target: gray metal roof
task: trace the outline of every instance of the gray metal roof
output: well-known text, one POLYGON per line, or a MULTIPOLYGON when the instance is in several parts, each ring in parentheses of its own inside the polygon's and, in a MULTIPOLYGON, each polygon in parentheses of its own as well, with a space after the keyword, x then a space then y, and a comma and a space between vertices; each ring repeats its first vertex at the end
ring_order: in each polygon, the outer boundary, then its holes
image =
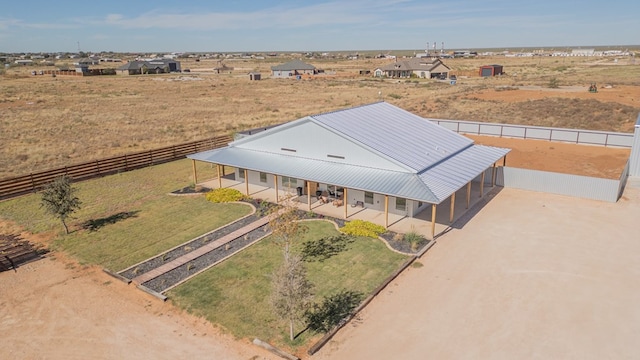
POLYGON ((423 170, 460 151, 473 144, 473 140, 431 122, 423 118, 385 102, 380 102, 359 107, 311 116, 314 120, 343 134, 401 163, 418 172, 423 170))
POLYGON ((351 189, 362 190, 434 203, 439 203, 438 199, 420 179, 417 174, 406 172, 399 172, 365 167, 328 161, 324 161, 233 147, 221 148, 191 155, 187 158, 273 174, 340 186, 351 189))
POLYGON ((190 155, 187 158, 323 183, 438 204, 472 180, 509 152, 509 149, 474 145, 472 140, 387 103, 381 102, 355 108, 311 116, 249 136, 231 143, 228 147, 190 155), (278 153, 256 145, 260 139, 275 133, 285 137, 293 134, 294 125, 308 119, 318 126, 327 128, 342 138, 346 139, 374 154, 392 159, 405 166, 398 171, 377 168, 372 165, 366 166, 361 163, 315 159, 299 155, 278 153), (254 147, 245 146, 255 140, 254 147))
POLYGON ((271 67, 272 71, 279 71, 300 70, 315 70, 316 68, 312 65, 305 63, 300 60, 296 59, 289 62, 271 67))

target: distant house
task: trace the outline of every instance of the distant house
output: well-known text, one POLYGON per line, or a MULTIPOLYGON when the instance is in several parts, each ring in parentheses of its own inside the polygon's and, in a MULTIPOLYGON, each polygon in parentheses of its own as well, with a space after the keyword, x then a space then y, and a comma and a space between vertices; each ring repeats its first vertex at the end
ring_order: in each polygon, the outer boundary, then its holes
POLYGON ((272 77, 277 78, 289 78, 294 77, 305 74, 306 75, 313 75, 318 73, 318 72, 315 66, 308 64, 296 59, 286 63, 279 65, 271 67, 272 73, 272 77))
POLYGON ((412 77, 425 78, 447 78, 451 69, 447 66, 438 58, 409 58, 402 60, 396 61, 375 70, 374 71, 374 75, 378 77, 386 76, 392 78, 408 78, 412 77))
POLYGON ((131 61, 117 68, 116 69, 116 75, 137 75, 149 73, 147 71, 147 65, 145 61, 131 61))
POLYGON ((174 72, 180 72, 181 70, 180 62, 170 59, 151 59, 153 60, 143 61, 138 60, 129 62, 121 66, 116 69, 116 74, 123 75, 156 74, 174 72))
POLYGON ((29 65, 33 63, 33 60, 29 59, 17 59, 19 60, 15 60, 14 63, 20 65, 29 65))

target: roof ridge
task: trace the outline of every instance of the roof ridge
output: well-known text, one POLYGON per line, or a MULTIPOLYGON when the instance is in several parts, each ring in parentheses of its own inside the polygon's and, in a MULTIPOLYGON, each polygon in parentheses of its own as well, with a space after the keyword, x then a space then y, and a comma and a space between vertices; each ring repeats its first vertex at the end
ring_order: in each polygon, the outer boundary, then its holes
POLYGON ((314 118, 312 117, 318 116, 332 114, 344 111, 347 111, 364 107, 370 106, 381 103, 387 103, 383 100, 381 100, 376 102, 365 104, 363 104, 347 108, 338 109, 326 112, 310 115, 308 116, 314 118))

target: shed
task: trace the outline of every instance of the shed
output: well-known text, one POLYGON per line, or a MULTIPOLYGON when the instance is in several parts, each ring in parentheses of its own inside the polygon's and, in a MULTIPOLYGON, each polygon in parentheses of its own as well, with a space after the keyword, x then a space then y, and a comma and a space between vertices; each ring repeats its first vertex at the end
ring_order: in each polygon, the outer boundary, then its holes
POLYGON ((250 80, 254 80, 256 81, 261 80, 261 74, 257 72, 250 72, 249 74, 249 78, 250 80))
POLYGON ((495 65, 485 65, 480 67, 479 74, 482 77, 489 77, 503 74, 503 66, 494 64, 495 65))

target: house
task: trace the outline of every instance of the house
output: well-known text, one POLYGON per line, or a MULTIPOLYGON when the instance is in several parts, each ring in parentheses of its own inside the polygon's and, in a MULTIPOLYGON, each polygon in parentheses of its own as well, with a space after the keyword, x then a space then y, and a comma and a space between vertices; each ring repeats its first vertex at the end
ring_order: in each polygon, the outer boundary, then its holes
POLYGON ((443 63, 439 58, 423 58, 410 58, 396 61, 375 70, 374 71, 374 76, 378 77, 405 78, 413 77, 424 78, 441 78, 446 79, 451 69, 443 63))
POLYGON ((156 74, 174 72, 180 72, 181 70, 180 62, 170 59, 153 59, 151 60, 137 60, 131 61, 117 68, 116 69, 116 74, 121 75, 156 74))
POLYGON ((260 131, 233 141, 226 147, 189 155, 191 159, 235 168, 235 179, 246 182, 247 194, 250 183, 274 189, 285 191, 297 190, 298 195, 307 194, 310 209, 312 197, 327 191, 343 198, 347 217, 347 206, 360 206, 384 212, 387 226, 389 213, 412 217, 429 208, 432 212, 432 238, 435 227, 435 213, 437 205, 448 199, 455 205, 455 193, 466 187, 468 204, 472 181, 480 182, 480 194, 485 180, 485 174, 489 173, 494 184, 496 169, 496 162, 507 155, 509 149, 475 145, 472 140, 386 102, 377 103, 310 116, 260 131))
POLYGON ((116 75, 137 75, 144 74, 148 73, 147 69, 147 65, 145 61, 131 61, 117 68, 116 69, 116 75))
POLYGON ((298 77, 301 75, 313 75, 318 73, 317 69, 312 65, 308 64, 296 59, 286 63, 271 67, 272 73, 272 77, 277 78, 287 78, 298 77))

